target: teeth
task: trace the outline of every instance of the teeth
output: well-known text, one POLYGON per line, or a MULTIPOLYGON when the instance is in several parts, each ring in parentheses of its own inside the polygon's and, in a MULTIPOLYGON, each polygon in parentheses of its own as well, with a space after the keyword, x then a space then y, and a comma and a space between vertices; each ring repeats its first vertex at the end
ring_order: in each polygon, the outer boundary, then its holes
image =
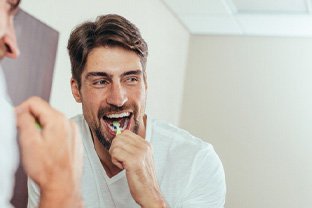
POLYGON ((127 117, 131 114, 128 112, 123 112, 125 113, 118 114, 114 114, 106 115, 107 118, 118 118, 127 117))

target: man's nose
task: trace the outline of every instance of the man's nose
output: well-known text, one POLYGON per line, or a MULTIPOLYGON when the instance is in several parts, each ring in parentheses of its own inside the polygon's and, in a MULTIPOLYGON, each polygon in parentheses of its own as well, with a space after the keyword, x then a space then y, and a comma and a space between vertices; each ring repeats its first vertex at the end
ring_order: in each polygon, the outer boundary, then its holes
POLYGON ((10 19, 10 22, 8 26, 8 29, 6 33, 3 38, 3 43, 7 50, 6 51, 5 56, 9 58, 13 58, 14 59, 18 57, 20 53, 17 43, 15 31, 14 26, 13 17, 11 21, 10 19))
POLYGON ((107 103, 111 105, 113 105, 117 107, 122 107, 128 100, 126 90, 122 87, 120 83, 115 83, 111 85, 111 88, 109 94, 107 98, 107 103))

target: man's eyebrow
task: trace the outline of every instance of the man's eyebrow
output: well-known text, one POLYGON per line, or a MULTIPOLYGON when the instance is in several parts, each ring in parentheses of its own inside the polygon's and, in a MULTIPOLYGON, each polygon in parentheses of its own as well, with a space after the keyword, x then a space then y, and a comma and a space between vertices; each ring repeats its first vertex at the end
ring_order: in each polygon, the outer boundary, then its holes
POLYGON ((106 77, 110 78, 111 76, 104 72, 90 72, 86 75, 86 79, 89 79, 91 77, 106 77))
MULTIPOLYGON (((112 78, 112 75, 110 75, 105 72, 89 72, 88 74, 87 72, 86 79, 88 79, 92 77, 103 77, 112 78)), ((128 71, 121 74, 121 77, 124 77, 130 75, 139 75, 143 74, 143 71, 141 70, 130 70, 132 71, 128 71)))
POLYGON ((143 71, 141 70, 132 70, 130 71, 124 72, 121 76, 123 77, 129 75, 139 75, 143 74, 143 71))

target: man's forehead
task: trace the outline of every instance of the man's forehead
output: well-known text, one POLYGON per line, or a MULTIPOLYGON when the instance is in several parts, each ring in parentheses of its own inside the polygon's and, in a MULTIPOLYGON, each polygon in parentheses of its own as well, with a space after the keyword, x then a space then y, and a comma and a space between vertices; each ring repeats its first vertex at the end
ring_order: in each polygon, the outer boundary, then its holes
POLYGON ((131 51, 120 48, 114 47, 116 48, 106 47, 100 47, 93 49, 88 55, 84 70, 89 72, 92 71, 105 71, 108 73, 114 74, 120 72, 122 72, 130 70, 135 70, 139 69, 142 70, 142 65, 140 59, 140 57, 135 53, 131 51))
POLYGON ((134 51, 117 46, 100 46, 92 49, 88 54, 87 58, 87 62, 91 57, 93 58, 97 58, 104 59, 102 58, 106 56, 111 57, 108 59, 111 59, 112 55, 114 57, 118 57, 119 60, 123 60, 126 57, 132 59, 133 62, 133 58, 140 60, 140 56, 134 51))

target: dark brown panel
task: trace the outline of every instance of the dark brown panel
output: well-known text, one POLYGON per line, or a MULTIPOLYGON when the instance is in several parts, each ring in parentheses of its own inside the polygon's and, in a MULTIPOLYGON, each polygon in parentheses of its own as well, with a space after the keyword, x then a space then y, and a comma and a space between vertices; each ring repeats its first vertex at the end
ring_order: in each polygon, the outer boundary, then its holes
POLYGON ((15 19, 15 23, 18 43, 21 53, 20 57, 16 60, 4 59, 1 64, 3 66, 10 96, 14 105, 20 104, 24 100, 29 97, 34 95, 39 96, 48 101, 49 100, 51 87, 58 40, 58 32, 25 12, 20 10, 15 19))

